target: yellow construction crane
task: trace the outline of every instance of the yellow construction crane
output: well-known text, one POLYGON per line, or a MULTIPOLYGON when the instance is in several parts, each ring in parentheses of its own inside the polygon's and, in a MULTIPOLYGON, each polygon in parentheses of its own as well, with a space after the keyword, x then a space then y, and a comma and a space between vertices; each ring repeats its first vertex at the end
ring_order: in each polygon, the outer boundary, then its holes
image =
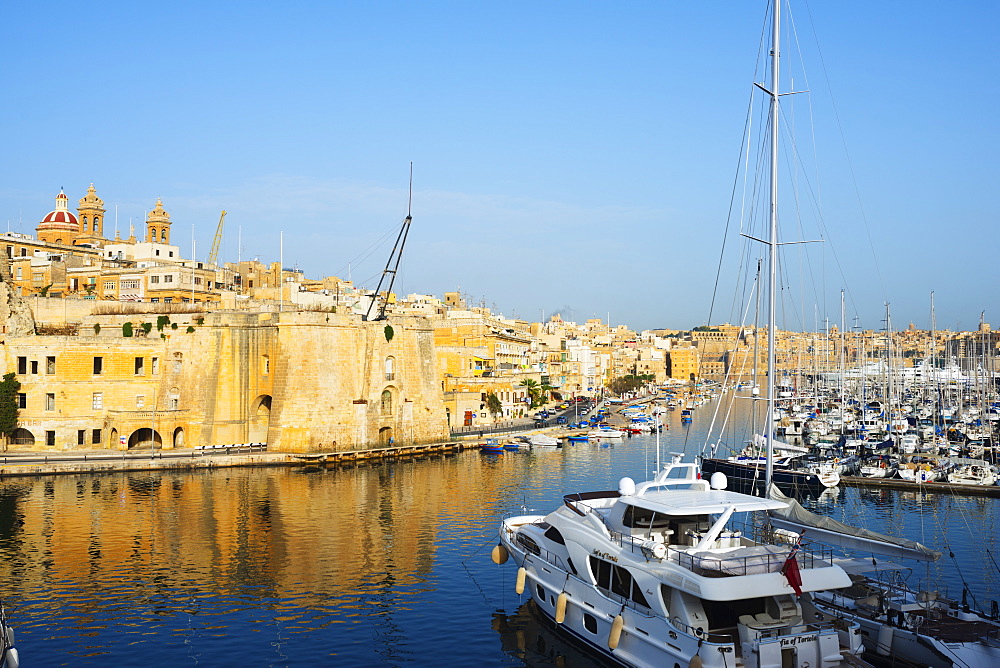
POLYGON ((227 212, 224 209, 221 214, 215 236, 211 248, 208 260, 209 264, 214 265, 216 264, 220 248, 222 237, 225 216, 227 212))

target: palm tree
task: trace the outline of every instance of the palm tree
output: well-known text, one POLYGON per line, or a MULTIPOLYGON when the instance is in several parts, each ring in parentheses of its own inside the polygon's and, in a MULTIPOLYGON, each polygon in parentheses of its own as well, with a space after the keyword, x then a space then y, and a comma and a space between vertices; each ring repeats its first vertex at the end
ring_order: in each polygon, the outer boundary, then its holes
POLYGON ((541 403, 539 400, 540 388, 538 382, 532 379, 523 379, 519 386, 525 388, 530 399, 530 408, 534 408, 541 403))

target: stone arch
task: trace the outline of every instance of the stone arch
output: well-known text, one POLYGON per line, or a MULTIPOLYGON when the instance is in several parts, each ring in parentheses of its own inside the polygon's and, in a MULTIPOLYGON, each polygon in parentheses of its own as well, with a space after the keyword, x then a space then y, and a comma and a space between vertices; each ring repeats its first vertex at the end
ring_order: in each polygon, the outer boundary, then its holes
POLYGON ((177 449, 185 447, 186 441, 186 437, 183 427, 177 427, 173 433, 173 448, 177 449))
POLYGON ((378 436, 378 443, 382 446, 394 445, 393 427, 383 427, 379 429, 378 436))
POLYGON ((389 381, 393 381, 395 378, 395 359, 392 355, 385 358, 384 365, 384 372, 385 376, 384 380, 389 381))
POLYGON ((128 440, 128 449, 157 449, 162 447, 162 438, 159 433, 149 427, 144 427, 138 429, 132 433, 128 440))
POLYGON ((83 217, 82 215, 82 231, 87 233, 88 229, 88 218, 85 214, 83 217))
POLYGON ((118 430, 115 428, 111 428, 110 432, 108 445, 109 449, 119 449, 120 447, 118 430))
POLYGON ((252 402, 251 406, 249 419, 248 438, 250 443, 266 443, 271 413, 272 397, 269 395, 260 395, 252 402))
POLYGON ((22 428, 16 428, 11 434, 10 439, 10 443, 14 445, 34 445, 35 439, 33 435, 29 430, 22 428))
POLYGON ((380 413, 383 415, 392 415, 394 406, 394 396, 393 389, 390 387, 384 389, 380 397, 380 413))

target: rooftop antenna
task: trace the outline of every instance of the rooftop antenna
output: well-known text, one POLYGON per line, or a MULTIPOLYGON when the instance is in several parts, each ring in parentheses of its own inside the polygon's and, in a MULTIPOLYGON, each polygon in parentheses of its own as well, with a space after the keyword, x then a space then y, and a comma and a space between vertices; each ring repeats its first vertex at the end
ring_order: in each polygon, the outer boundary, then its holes
POLYGON ((385 312, 397 273, 411 222, 412 187, 413 164, 411 160, 410 166, 409 187, 407 214, 403 221, 401 228, 382 275, 373 295, 367 311, 363 319, 367 321, 372 320, 378 321, 386 318, 385 312), (376 316, 371 318, 371 314, 379 295, 386 276, 391 274, 385 297, 376 316))

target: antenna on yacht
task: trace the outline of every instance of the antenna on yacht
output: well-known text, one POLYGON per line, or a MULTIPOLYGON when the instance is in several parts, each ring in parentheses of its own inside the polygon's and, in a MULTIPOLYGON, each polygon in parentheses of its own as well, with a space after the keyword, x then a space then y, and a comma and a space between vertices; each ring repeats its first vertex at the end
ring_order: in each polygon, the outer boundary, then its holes
POLYGON ((370 302, 368 310, 363 319, 369 320, 381 289, 382 284, 387 275, 391 275, 386 292, 386 296, 377 314, 373 320, 377 321, 386 319, 385 312, 401 260, 403 251, 412 219, 411 212, 412 198, 413 164, 411 160, 410 165, 408 205, 407 214, 403 221, 401 228, 382 275, 370 302), (392 262, 395 257, 395 263, 392 262))

